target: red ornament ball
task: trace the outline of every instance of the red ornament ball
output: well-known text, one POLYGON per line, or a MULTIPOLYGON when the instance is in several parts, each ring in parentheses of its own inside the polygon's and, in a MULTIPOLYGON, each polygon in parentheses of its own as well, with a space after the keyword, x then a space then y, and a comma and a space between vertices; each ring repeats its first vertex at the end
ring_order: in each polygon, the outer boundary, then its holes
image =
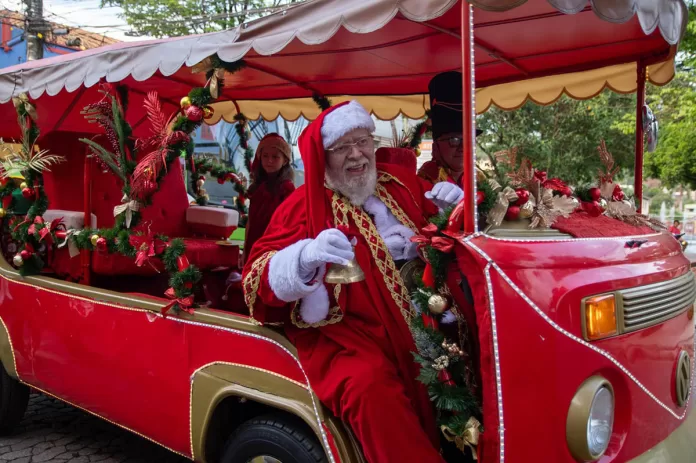
POLYGON ((518 200, 513 204, 516 206, 522 206, 528 202, 530 196, 530 192, 528 190, 520 188, 520 189, 515 190, 516 193, 518 197, 518 200))
POLYGON ((96 243, 96 247, 99 252, 103 252, 107 251, 107 240, 103 237, 101 237, 97 239, 96 243))
POLYGON ((20 252, 20 255, 23 261, 26 261, 31 258, 32 254, 31 252, 25 249, 20 252))
POLYGON ((199 122, 203 119, 204 115, 203 109, 199 107, 192 105, 185 109, 185 111, 186 117, 193 122, 199 122))
POLYGON ((515 221, 519 219, 520 211, 520 207, 516 206, 510 206, 507 211, 505 218, 508 221, 515 221))
POLYGON ((22 196, 26 199, 33 199, 34 197, 34 190, 28 187, 22 189, 22 196))
POLYGON ((588 192, 590 196, 593 201, 598 201, 601 197, 601 192, 599 188, 595 187, 591 188, 590 188, 588 192))
POLYGON ((223 177, 221 177, 217 179, 217 181, 220 185, 224 184, 226 179, 223 177))
POLYGON ((478 192, 477 190, 477 197, 476 204, 479 205, 485 200, 485 194, 484 192, 479 190, 478 192))
POLYGON ((559 190, 558 190, 561 195, 564 196, 571 197, 572 195, 572 191, 570 187, 566 186, 559 190))

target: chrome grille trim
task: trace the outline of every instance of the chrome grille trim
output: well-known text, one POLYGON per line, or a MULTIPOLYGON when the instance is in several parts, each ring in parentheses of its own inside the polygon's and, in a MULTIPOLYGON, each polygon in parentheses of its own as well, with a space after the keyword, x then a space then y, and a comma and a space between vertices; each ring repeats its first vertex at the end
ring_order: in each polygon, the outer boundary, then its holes
POLYGON ((619 332, 623 333, 634 331, 656 325, 676 316, 689 308, 696 299, 696 281, 692 272, 688 273, 668 281, 617 291, 620 301, 621 312, 619 332))

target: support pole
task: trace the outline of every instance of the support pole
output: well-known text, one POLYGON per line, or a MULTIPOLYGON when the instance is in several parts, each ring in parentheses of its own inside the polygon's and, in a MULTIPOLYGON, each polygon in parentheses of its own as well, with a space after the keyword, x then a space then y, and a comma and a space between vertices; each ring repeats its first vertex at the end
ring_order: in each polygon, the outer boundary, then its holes
POLYGON ((464 221, 464 232, 468 234, 478 232, 476 200, 475 140, 475 118, 474 89, 475 85, 474 70, 473 10, 472 6, 467 1, 462 1, 461 20, 462 55, 462 71, 463 79, 462 83, 463 111, 463 177, 462 186, 465 196, 464 221))
POLYGON ((642 61, 638 61, 637 66, 637 91, 636 108, 635 153, 634 176, 634 193, 636 200, 637 211, 642 213, 642 203, 643 193, 642 189, 643 175, 644 137, 642 115, 642 110, 645 103, 646 68, 642 61))
POLYGON ((47 30, 47 26, 43 19, 43 0, 25 0, 26 7, 26 24, 25 29, 27 44, 26 60, 31 61, 43 58, 43 35, 47 30))
MULTIPOLYGON (((91 158, 88 150, 85 150, 84 171, 84 183, 83 187, 84 195, 84 229, 91 228, 92 224, 91 223, 91 191, 92 179, 91 158)), ((82 278, 81 283, 85 285, 90 285, 91 279, 91 252, 88 250, 81 250, 80 255, 82 271, 82 278)))

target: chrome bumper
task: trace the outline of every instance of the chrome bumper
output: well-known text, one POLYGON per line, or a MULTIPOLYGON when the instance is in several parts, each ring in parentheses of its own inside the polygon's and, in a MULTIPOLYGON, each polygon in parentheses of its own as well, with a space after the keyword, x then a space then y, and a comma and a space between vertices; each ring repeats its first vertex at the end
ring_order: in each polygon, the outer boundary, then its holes
POLYGON ((632 460, 628 463, 682 463, 691 462, 696 459, 696 412, 692 409, 684 422, 671 434, 664 440, 648 451, 632 460))

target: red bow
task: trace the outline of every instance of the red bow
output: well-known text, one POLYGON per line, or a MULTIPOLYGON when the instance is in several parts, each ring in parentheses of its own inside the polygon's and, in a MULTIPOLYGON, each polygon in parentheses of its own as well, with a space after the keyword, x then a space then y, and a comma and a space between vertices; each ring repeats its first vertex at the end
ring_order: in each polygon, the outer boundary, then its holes
POLYGON ((135 263, 138 267, 142 267, 145 263, 149 263, 149 259, 159 254, 163 253, 166 248, 166 243, 158 238, 154 234, 150 233, 146 235, 130 235, 129 242, 137 251, 135 263))
POLYGON ((435 249, 442 252, 447 253, 451 252, 454 246, 454 241, 450 238, 434 235, 439 231, 436 225, 431 223, 420 230, 422 234, 411 237, 410 241, 417 243, 419 248, 422 248, 429 245, 435 249))
POLYGON ((569 191, 569 188, 565 182, 558 178, 552 178, 542 182, 542 186, 547 189, 564 193, 569 191))
MULTIPOLYGON (((42 216, 36 216, 33 222, 28 229, 27 232, 29 235, 33 235, 37 232, 36 227, 38 225, 43 225, 45 222, 42 216)), ((24 223, 25 223, 29 222, 28 218, 24 223)))
POLYGON ((175 292, 173 288, 169 288, 164 295, 173 300, 169 303, 162 309, 161 313, 164 317, 173 307, 177 306, 180 309, 190 314, 194 314, 194 310, 190 307, 194 304, 194 299, 193 295, 183 298, 176 298, 175 292))
POLYGON ((543 184, 547 181, 547 174, 545 171, 535 170, 534 174, 534 178, 538 181, 543 184))

